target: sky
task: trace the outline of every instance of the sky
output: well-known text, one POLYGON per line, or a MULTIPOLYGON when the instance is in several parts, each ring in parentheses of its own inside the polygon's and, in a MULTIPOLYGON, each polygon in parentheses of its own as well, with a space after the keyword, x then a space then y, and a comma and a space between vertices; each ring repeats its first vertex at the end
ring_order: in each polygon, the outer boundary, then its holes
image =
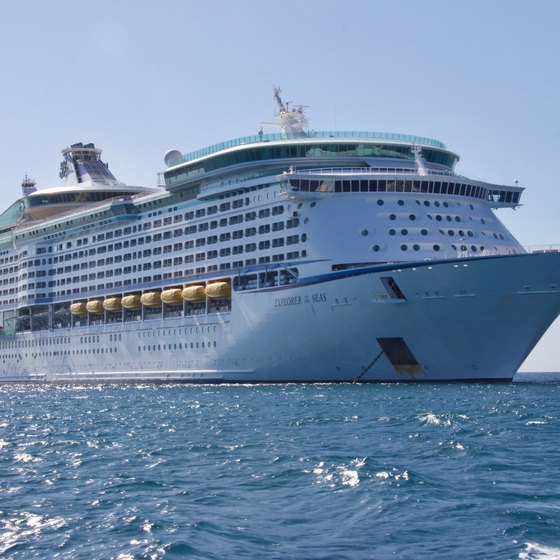
MULTIPOLYGON (((163 156, 170 148, 186 152, 229 139, 259 132, 261 122, 273 119, 272 85, 280 85, 286 100, 305 105, 312 130, 363 130, 407 133, 439 139, 461 157, 456 171, 476 179, 526 187, 520 209, 498 211, 499 217, 524 246, 560 245, 558 173, 555 166, 560 154, 560 1, 556 0, 420 0, 234 0, 95 0, 0 0, 0 209, 4 209, 20 196, 24 174, 36 180, 39 188, 59 185, 60 150, 76 142, 94 142, 118 179, 132 185, 153 186, 164 167, 163 156)), ((521 368, 526 371, 560 371, 560 320, 556 322, 521 368)))

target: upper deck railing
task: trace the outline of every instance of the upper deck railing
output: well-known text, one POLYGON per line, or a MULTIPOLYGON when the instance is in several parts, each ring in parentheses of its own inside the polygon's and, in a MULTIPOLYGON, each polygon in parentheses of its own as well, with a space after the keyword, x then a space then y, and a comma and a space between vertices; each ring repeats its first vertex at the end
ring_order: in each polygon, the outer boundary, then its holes
POLYGON ((223 150, 247 144, 262 143, 277 141, 288 140, 325 139, 352 139, 375 140, 384 140, 419 144, 433 147, 445 150, 447 145, 439 141, 425 137, 397 133, 375 132, 345 131, 309 131, 305 133, 282 133, 260 134, 242 137, 206 147, 183 155, 179 158, 170 161, 171 166, 187 162, 219 152, 223 150))
MULTIPOLYGON (((294 165, 291 170, 294 174, 311 175, 340 175, 344 174, 353 175, 359 174, 370 175, 419 175, 418 168, 390 167, 380 167, 376 168, 370 167, 335 167, 327 168, 307 169, 299 171, 294 165)), ((426 168, 425 175, 435 175, 450 176, 465 179, 469 179, 468 177, 457 174, 450 170, 436 169, 426 168)))
POLYGON ((524 249, 529 253, 547 253, 551 252, 556 253, 560 252, 560 244, 551 244, 547 245, 536 245, 524 246, 524 249))

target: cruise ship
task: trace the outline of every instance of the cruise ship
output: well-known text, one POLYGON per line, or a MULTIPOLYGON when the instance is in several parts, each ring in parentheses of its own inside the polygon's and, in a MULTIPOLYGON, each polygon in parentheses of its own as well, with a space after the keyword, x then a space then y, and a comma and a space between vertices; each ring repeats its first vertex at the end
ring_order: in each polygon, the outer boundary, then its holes
POLYGON ((275 89, 279 132, 242 137, 188 153, 168 151, 157 188, 129 186, 117 180, 101 158, 101 150, 90 143, 77 143, 62 151, 61 187, 40 189, 26 176, 20 198, 0 216, 0 381, 45 383, 170 382, 211 383, 509 381, 560 311, 560 252, 528 253, 500 221, 494 211, 520 206, 521 186, 489 184, 454 172, 459 157, 439 141, 411 135, 368 132, 310 131, 303 107, 284 103, 279 89, 275 89))

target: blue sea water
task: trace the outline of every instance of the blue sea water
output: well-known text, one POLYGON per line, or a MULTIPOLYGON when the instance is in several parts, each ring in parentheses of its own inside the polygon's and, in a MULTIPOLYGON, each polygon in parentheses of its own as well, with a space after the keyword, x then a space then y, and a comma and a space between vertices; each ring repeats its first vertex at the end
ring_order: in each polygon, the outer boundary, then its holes
POLYGON ((57 387, 53 386, 0 386, 0 559, 58 558, 63 559, 220 559, 227 558, 268 559, 418 559, 543 559, 560 558, 560 384, 558 378, 522 376, 520 381, 556 379, 551 383, 400 385, 146 386, 57 387))

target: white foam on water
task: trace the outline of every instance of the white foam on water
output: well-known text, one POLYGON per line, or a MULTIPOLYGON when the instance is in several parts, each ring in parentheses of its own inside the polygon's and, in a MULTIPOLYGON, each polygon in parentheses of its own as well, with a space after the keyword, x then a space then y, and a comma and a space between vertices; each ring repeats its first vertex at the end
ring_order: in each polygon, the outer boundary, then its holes
POLYGON ((26 542, 31 539, 37 540, 45 530, 58 530, 66 525, 65 519, 61 517, 48 518, 34 513, 22 512, 11 518, 3 519, 0 523, 0 554, 2 554, 14 546, 18 544, 26 542))
POLYGON ((424 424, 448 427, 452 425, 452 421, 450 419, 431 413, 428 413, 417 416, 418 421, 419 420, 424 424))
POLYGON ((560 560, 560 548, 547 546, 537 543, 526 542, 525 545, 525 550, 519 553, 519 560, 560 560))
POLYGON ((14 461, 17 462, 25 463, 30 462, 40 462, 43 460, 40 458, 35 458, 31 455, 27 453, 19 453, 14 455, 14 461))

